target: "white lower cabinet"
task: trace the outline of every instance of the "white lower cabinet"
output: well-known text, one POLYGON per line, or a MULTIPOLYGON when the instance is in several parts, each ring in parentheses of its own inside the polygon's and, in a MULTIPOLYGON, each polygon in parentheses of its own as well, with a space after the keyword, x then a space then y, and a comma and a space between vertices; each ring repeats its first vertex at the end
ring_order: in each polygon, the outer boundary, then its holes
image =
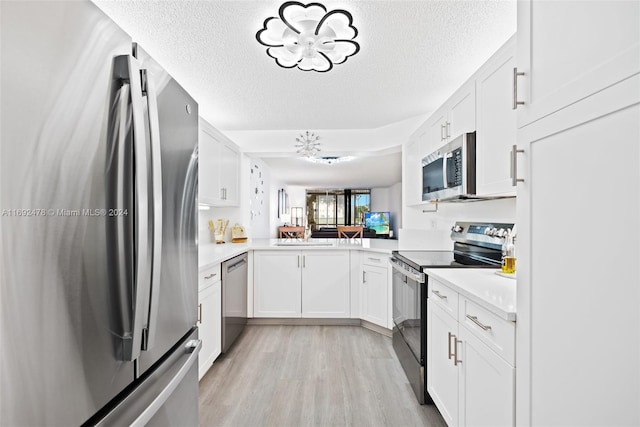
POLYGON ((513 426, 515 421, 515 368, 500 357, 477 338, 465 326, 460 326, 458 330, 459 345, 458 349, 459 359, 463 361, 460 365, 459 388, 459 426, 513 426))
POLYGON ((374 266, 364 264, 363 269, 361 295, 361 318, 367 321, 383 327, 388 328, 388 267, 374 266))
POLYGON ((273 317, 277 318, 292 317, 301 317, 301 256, 299 251, 254 251, 254 317, 273 317))
POLYGON ((392 271, 389 262, 389 254, 371 251, 361 251, 362 268, 359 281, 360 285, 359 300, 360 318, 366 321, 390 330, 393 323, 392 317, 391 292, 392 271))
POLYGON ((350 264, 349 251, 302 251, 301 286, 302 293, 301 316, 309 318, 346 318, 350 316, 350 264))
POLYGON ((515 331, 513 322, 500 319, 438 282, 429 278, 429 288, 448 289, 449 295, 456 294, 459 310, 452 312, 444 307, 448 298, 440 300, 429 294, 427 305, 428 328, 427 337, 427 389, 435 404, 449 427, 460 426, 515 426, 515 372, 513 354, 515 331), (504 351, 499 353, 490 348, 487 342, 504 351), (500 333, 494 335, 494 330, 500 333))
POLYGON ((456 343, 452 341, 456 338, 458 327, 458 321, 434 303, 430 296, 427 302, 428 331, 427 336, 427 389, 434 402, 448 426, 451 427, 459 425, 458 420, 458 382, 459 370, 452 358, 452 348, 456 343))
POLYGON ((269 317, 278 318, 287 317, 298 318, 302 317, 315 318, 346 318, 350 316, 350 264, 349 251, 314 251, 293 251, 276 250, 272 251, 254 251, 254 317, 269 317))
POLYGON ((221 353, 221 280, 217 281, 204 288, 199 291, 198 319, 199 337, 202 342, 202 347, 199 356, 199 379, 201 379, 211 366, 215 360, 221 353))

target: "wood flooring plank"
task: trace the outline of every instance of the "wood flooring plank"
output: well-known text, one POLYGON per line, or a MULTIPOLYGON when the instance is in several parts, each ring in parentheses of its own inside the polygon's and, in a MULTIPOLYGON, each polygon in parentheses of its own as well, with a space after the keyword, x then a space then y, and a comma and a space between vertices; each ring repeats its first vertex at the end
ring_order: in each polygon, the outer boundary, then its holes
POLYGON ((434 405, 419 405, 393 350, 390 338, 358 326, 249 325, 228 353, 220 356, 200 382, 200 426, 275 426, 282 427, 361 426, 365 427, 390 426, 394 427, 411 426, 447 427, 434 405))

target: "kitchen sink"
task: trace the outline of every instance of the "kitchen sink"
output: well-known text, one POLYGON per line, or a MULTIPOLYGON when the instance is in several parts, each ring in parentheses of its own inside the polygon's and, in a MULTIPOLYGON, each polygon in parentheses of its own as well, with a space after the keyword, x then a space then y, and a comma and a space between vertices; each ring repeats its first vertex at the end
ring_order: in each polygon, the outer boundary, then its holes
POLYGON ((303 241, 304 240, 293 240, 289 241, 280 241, 273 244, 273 246, 293 246, 308 247, 312 246, 317 247, 315 246, 331 247, 336 246, 334 242, 303 241))

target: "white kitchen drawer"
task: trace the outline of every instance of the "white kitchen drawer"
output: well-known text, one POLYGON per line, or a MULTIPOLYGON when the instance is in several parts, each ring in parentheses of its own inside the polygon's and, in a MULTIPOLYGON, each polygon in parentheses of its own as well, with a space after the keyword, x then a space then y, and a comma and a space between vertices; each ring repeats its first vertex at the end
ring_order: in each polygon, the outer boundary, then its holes
POLYGON ((459 296, 459 315, 458 319, 461 324, 513 366, 515 366, 515 323, 510 321, 505 320, 465 298, 464 296, 459 296))
POLYGON ((203 269, 199 269, 199 274, 198 287, 200 291, 217 281, 221 279, 221 264, 217 264, 210 267, 203 269))
POLYGON ((372 266, 387 267, 389 258, 388 254, 375 253, 367 252, 363 252, 363 264, 366 265, 372 266))
POLYGON ((458 313, 458 293, 445 285, 430 277, 428 277, 428 298, 441 307, 452 316, 457 319, 458 313))

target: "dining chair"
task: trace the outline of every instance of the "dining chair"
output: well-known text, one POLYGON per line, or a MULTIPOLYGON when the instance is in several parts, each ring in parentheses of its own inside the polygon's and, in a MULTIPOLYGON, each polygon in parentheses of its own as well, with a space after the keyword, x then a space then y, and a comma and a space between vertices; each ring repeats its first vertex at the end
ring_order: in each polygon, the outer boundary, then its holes
POLYGON ((355 238, 363 238, 363 226, 338 226, 338 238, 348 238, 346 239, 355 238))
POLYGON ((279 238, 304 238, 305 227, 301 226, 281 226, 277 229, 279 229, 279 238))

